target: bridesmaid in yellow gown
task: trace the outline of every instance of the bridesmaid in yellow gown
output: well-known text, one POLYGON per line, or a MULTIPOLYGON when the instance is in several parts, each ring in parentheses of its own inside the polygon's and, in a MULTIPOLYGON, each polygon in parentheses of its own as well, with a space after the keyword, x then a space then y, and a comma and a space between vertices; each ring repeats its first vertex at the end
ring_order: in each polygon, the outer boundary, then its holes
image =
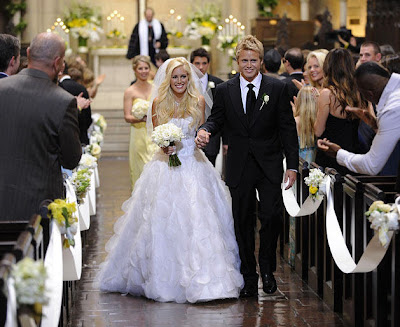
POLYGON ((138 55, 133 60, 133 68, 136 78, 136 82, 126 89, 124 93, 124 115, 125 121, 131 125, 129 152, 129 163, 132 188, 142 172, 144 166, 151 158, 157 147, 151 140, 147 134, 146 125, 146 116, 139 118, 132 113, 132 108, 134 104, 140 102, 140 105, 146 105, 150 98, 152 90, 152 84, 148 81, 150 70, 150 59, 146 56, 138 55))

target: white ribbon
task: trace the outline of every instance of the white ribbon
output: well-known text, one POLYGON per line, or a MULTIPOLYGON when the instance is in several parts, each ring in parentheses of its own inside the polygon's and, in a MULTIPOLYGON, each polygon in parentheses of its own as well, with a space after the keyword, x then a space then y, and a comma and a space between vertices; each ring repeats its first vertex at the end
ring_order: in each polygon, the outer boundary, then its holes
POLYGON ((42 310, 42 314, 41 327, 51 327, 58 326, 60 315, 62 299, 63 281, 63 268, 61 235, 57 225, 52 219, 50 226, 51 231, 50 234, 51 235, 44 262, 48 276, 45 282, 45 286, 47 291, 47 296, 49 297, 49 301, 47 305, 43 305, 42 310))
MULTIPOLYGON (((358 263, 356 264, 347 248, 334 208, 334 202, 331 190, 331 177, 326 175, 326 194, 327 202, 326 225, 327 240, 334 260, 339 269, 346 274, 351 273, 363 273, 372 271, 377 267, 385 255, 388 247, 383 247, 380 242, 378 233, 376 233, 369 243, 358 263)), ((318 200, 314 200, 309 196, 300 209, 292 189, 285 190, 285 183, 282 183, 282 196, 285 207, 290 216, 295 217, 307 216, 315 212, 318 208, 322 201, 322 197, 318 200)), ((388 231, 389 243, 394 232, 388 231)), ((400 198, 396 201, 400 206, 400 198)), ((286 163, 284 159, 284 167, 286 167, 286 163)))
POLYGON ((96 214, 96 198, 95 181, 95 177, 94 170, 90 170, 92 171, 90 183, 90 187, 88 192, 89 212, 90 216, 96 214))
POLYGON ((88 192, 83 200, 83 203, 82 203, 78 205, 78 209, 80 225, 80 230, 85 230, 89 229, 90 225, 90 210, 89 205, 88 192))
POLYGON ((96 166, 94 170, 95 181, 95 185, 97 189, 100 185, 100 182, 98 170, 98 166, 96 166))
POLYGON ((16 327, 18 326, 17 315, 17 304, 15 288, 14 286, 15 282, 14 278, 10 277, 7 280, 7 312, 6 321, 4 326, 7 327, 16 327))

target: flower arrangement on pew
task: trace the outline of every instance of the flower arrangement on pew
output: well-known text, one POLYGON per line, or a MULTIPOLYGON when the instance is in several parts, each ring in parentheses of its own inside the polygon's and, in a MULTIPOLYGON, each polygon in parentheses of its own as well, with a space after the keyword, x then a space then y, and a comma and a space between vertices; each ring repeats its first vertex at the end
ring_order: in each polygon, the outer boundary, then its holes
POLYGON ((399 212, 397 206, 395 205, 386 204, 382 201, 376 201, 372 203, 369 209, 365 214, 371 223, 371 229, 378 231, 379 235, 379 239, 383 247, 388 247, 390 239, 388 235, 388 231, 395 231, 399 229, 399 212))
POLYGON ((95 169, 97 166, 97 158, 88 153, 83 153, 85 154, 82 154, 80 161, 78 165, 79 169, 95 169))
POLYGON ((32 320, 35 321, 34 325, 38 325, 42 314, 42 305, 47 304, 49 299, 46 294, 45 282, 47 277, 47 272, 42 260, 36 261, 28 257, 26 257, 11 267, 11 277, 14 281, 20 324, 22 326, 32 325, 32 320))
POLYGON ((93 143, 91 144, 86 146, 85 149, 86 153, 88 153, 98 159, 100 158, 101 150, 101 148, 99 144, 97 143, 93 143))
POLYGON ((104 138, 103 133, 102 133, 99 131, 93 131, 90 136, 89 141, 90 144, 92 144, 96 143, 101 147, 103 143, 104 138))
POLYGON ((61 199, 57 199, 48 205, 48 217, 53 218, 59 227, 60 231, 64 238, 63 243, 64 247, 68 248, 75 245, 74 236, 77 232, 78 224, 78 219, 75 215, 76 209, 76 203, 67 203, 66 200, 61 199))
POLYGON ((147 115, 147 113, 149 106, 149 101, 142 99, 137 99, 134 104, 131 111, 133 116, 134 116, 138 119, 143 119, 143 117, 147 115))
POLYGON ((98 131, 100 131, 103 135, 107 127, 107 123, 105 119, 101 114, 95 113, 96 114, 92 114, 92 120, 93 130, 98 131))
POLYGON ((84 168, 73 172, 71 178, 71 182, 74 188, 78 203, 83 205, 84 199, 90 187, 91 176, 92 172, 89 168, 84 168))
POLYGON ((323 196, 326 192, 326 181, 325 179, 326 175, 320 169, 314 168, 309 170, 309 176, 304 178, 305 184, 310 187, 309 188, 309 192, 314 201, 316 200, 320 200, 322 195, 323 196))

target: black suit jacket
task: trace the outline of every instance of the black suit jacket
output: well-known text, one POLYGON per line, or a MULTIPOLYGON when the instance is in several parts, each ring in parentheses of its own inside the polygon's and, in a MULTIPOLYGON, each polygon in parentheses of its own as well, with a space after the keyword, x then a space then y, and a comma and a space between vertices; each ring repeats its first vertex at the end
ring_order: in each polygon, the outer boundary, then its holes
MULTIPOLYGON (((219 152, 220 148, 220 139, 222 134, 222 130, 212 136, 208 145, 204 148, 204 152, 205 152, 207 156, 217 156, 219 152)), ((223 81, 223 80, 215 76, 208 74, 208 82, 212 82, 214 83, 214 87, 210 88, 213 100, 213 102, 215 98, 216 86, 224 82, 223 81)))
POLYGON ((287 85, 279 80, 263 75, 257 100, 253 120, 249 123, 243 108, 240 89, 240 81, 238 76, 217 86, 212 113, 205 124, 201 127, 214 134, 223 129, 227 134, 229 147, 226 165, 226 182, 229 187, 236 187, 239 183, 249 152, 253 155, 271 183, 277 184, 281 183, 283 168, 282 161, 284 152, 286 157, 288 169, 298 169, 298 143, 296 127, 288 96, 287 85), (263 94, 269 95, 269 103, 263 105, 263 94))
POLYGON ((293 96, 297 96, 299 90, 296 86, 296 85, 291 81, 296 80, 300 82, 304 77, 302 73, 295 73, 291 75, 290 75, 282 81, 288 84, 288 90, 290 101, 293 101, 293 96))
MULTIPOLYGON (((136 24, 132 32, 128 47, 128 51, 126 57, 128 59, 130 59, 140 54, 139 30, 139 24, 140 23, 136 24)), ((168 45, 168 40, 166 32, 164 27, 162 23, 161 25, 162 31, 160 39, 155 40, 158 41, 162 44, 161 45, 160 49, 166 49, 168 45)), ((153 62, 154 64, 154 58, 151 58, 153 62)))
MULTIPOLYGON (((88 108, 84 109, 78 113, 78 118, 80 133, 80 140, 82 144, 89 144, 88 132, 87 132, 92 122, 91 113, 91 107, 89 106, 88 108)), ((77 96, 82 92, 84 98, 89 99, 89 95, 87 90, 84 86, 69 78, 64 80, 58 85, 61 87, 73 96, 77 96)))
POLYGON ((75 168, 81 158, 81 145, 79 140, 78 115, 76 105, 76 99, 53 82, 46 73, 35 69, 24 69, 19 74, 8 77, 0 82, 0 145, 0 220, 29 220, 32 214, 37 213, 41 202, 46 199, 64 198, 63 180, 61 170, 61 165, 69 169, 75 168))

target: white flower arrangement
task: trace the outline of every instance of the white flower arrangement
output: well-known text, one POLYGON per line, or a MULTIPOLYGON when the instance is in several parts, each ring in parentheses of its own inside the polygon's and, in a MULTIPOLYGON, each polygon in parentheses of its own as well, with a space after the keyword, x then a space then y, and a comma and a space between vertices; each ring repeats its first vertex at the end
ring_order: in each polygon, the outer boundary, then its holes
POLYGON ((263 106, 267 104, 268 103, 270 98, 269 95, 268 96, 265 92, 262 96, 263 103, 262 104, 259 110, 262 110, 263 106))
POLYGON ((399 218, 399 213, 398 209, 396 205, 392 205, 386 204, 382 201, 376 201, 372 203, 369 209, 365 214, 368 218, 371 223, 371 228, 379 232, 379 239, 383 247, 387 247, 390 240, 388 234, 388 230, 399 230, 399 224, 398 222, 399 218))
POLYGON ((102 145, 104 138, 103 133, 102 133, 99 131, 94 130, 90 135, 89 142, 89 144, 98 144, 100 146, 102 145))
POLYGON ((83 168, 85 169, 80 169, 73 172, 70 180, 74 188, 78 203, 83 203, 85 197, 87 192, 90 188, 90 184, 92 171, 87 168, 83 168))
POLYGON ((132 115, 141 120, 145 116, 147 115, 147 112, 150 104, 149 101, 142 99, 137 99, 134 104, 132 108, 132 115))
MULTIPOLYGON (((163 147, 174 146, 175 142, 179 142, 183 138, 185 137, 182 131, 179 127, 174 124, 170 123, 165 123, 167 124, 160 125, 155 128, 152 133, 152 141, 157 145, 163 148, 163 147)), ((169 166, 177 166, 182 165, 176 153, 169 156, 169 166)))
POLYGON ((94 130, 100 130, 100 132, 104 134, 105 129, 106 131, 107 125, 105 118, 101 114, 95 113, 96 114, 92 114, 92 123, 94 126, 94 130), (99 128, 96 128, 97 127, 99 128))
POLYGON ((83 153, 85 154, 82 154, 78 167, 80 167, 77 169, 84 169, 86 168, 91 169, 95 169, 97 166, 97 158, 93 156, 88 153, 83 153))
POLYGON ((47 304, 49 299, 46 295, 45 283, 47 276, 46 269, 42 261, 35 261, 28 257, 26 257, 12 266, 11 275, 15 282, 15 288, 18 305, 33 305, 37 303, 40 304, 47 304))
POLYGON ((325 194, 326 192, 326 176, 320 169, 314 168, 310 169, 309 176, 304 178, 305 184, 310 187, 309 188, 309 192, 313 200, 319 200, 321 196, 325 194))
POLYGON ((101 148, 99 144, 97 143, 93 143, 91 144, 86 146, 85 149, 85 153, 89 153, 90 154, 96 158, 100 158, 101 150, 101 148))

